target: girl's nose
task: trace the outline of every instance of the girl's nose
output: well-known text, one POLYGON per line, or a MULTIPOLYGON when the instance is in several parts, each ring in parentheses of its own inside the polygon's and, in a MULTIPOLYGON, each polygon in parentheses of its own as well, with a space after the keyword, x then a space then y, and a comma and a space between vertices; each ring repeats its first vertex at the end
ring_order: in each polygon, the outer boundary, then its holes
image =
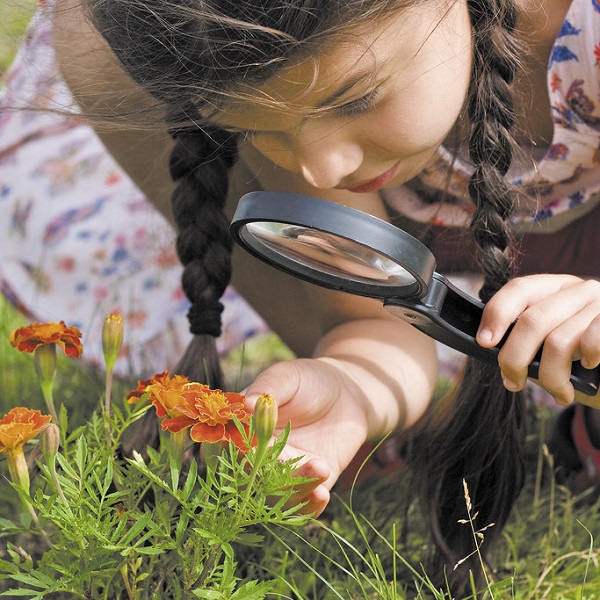
POLYGON ((363 160, 363 153, 361 147, 356 143, 349 141, 322 140, 322 142, 315 142, 302 147, 296 156, 302 175, 309 184, 318 189, 330 189, 336 187, 347 177, 359 168, 363 160))

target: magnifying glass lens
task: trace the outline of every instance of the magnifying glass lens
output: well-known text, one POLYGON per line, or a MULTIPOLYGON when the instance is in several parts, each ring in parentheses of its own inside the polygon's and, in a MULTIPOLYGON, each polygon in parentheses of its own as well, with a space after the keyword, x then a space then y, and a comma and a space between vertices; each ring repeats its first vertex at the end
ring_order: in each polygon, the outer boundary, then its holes
POLYGON ((331 275, 364 283, 372 283, 389 286, 404 286, 413 284, 417 281, 414 276, 400 265, 377 251, 353 240, 314 228, 280 222, 262 221, 255 221, 245 224, 245 233, 250 235, 262 245, 274 252, 301 265, 327 273, 331 275))

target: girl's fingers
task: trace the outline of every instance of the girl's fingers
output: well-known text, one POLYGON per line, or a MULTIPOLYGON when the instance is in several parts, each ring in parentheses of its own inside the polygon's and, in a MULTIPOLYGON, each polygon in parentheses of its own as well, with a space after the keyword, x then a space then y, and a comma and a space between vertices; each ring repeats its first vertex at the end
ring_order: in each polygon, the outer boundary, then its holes
MULTIPOLYGON (((528 377, 528 368, 543 343, 542 363, 540 367, 540 380, 545 373, 556 378, 564 369, 554 373, 551 371, 562 365, 569 365, 567 373, 570 373, 570 365, 572 361, 581 357, 580 342, 582 334, 598 313, 600 307, 593 305, 587 306, 576 293, 568 291, 557 294, 552 301, 542 302, 525 310, 516 323, 499 353, 498 362, 505 379, 514 385, 506 385, 510 389, 522 389, 528 377)), ((569 379, 569 376, 563 378, 563 384, 569 379)))
POLYGON ((319 459, 312 459, 298 467, 294 474, 295 477, 301 477, 309 479, 310 481, 298 484, 294 488, 294 492, 288 502, 288 506, 294 506, 306 501, 306 505, 302 508, 301 512, 305 514, 313 514, 315 517, 320 515, 328 504, 330 497, 329 488, 325 482, 329 479, 331 471, 326 461, 319 459))
POLYGON ((253 411, 257 400, 263 393, 271 394, 276 400, 280 409, 284 405, 292 399, 298 391, 301 381, 301 372, 294 361, 290 361, 283 363, 276 363, 264 371, 244 390, 241 393, 246 396, 246 405, 249 410, 253 411))
POLYGON ((515 321, 499 353, 498 360, 506 388, 515 391, 522 389, 526 383, 529 366, 543 344, 539 376, 540 384, 547 389, 561 402, 570 404, 575 394, 569 379, 573 360, 585 357, 589 364, 600 362, 600 285, 594 281, 586 281, 570 276, 541 275, 516 279, 501 289, 485 308, 479 335, 485 342, 481 345, 488 346, 498 343, 511 325, 510 318, 515 321))
POLYGON ((582 366, 588 369, 597 368, 600 364, 600 314, 593 319, 584 332, 580 340, 581 358, 582 366))
POLYGON ((530 326, 531 321, 525 318, 526 323, 517 323, 498 355, 498 361, 507 389, 518 390, 523 388, 528 377, 528 368, 543 344, 538 378, 543 386, 548 389, 557 389, 559 382, 561 387, 569 381, 573 360, 581 358, 580 343, 581 335, 596 313, 596 309, 585 309, 565 317, 555 314, 549 317, 547 322, 536 330, 530 326))
MULTIPOLYGON (((534 275, 511 280, 497 292, 485 307, 477 336, 478 342, 485 347, 493 347, 499 343, 511 325, 519 320, 526 310, 552 297, 560 291, 571 288, 577 283, 581 283, 580 279, 571 276, 553 275, 534 275)), ((535 312, 531 317, 533 322, 535 318, 535 312)))
POLYGON ((338 372, 322 361, 311 359, 295 359, 297 360, 276 363, 260 374, 248 388, 242 392, 246 397, 246 407, 252 412, 256 401, 261 394, 268 393, 276 399, 278 406, 278 425, 284 427, 291 420, 296 430, 304 426, 310 425, 324 418, 339 398, 341 391, 341 384, 338 372))

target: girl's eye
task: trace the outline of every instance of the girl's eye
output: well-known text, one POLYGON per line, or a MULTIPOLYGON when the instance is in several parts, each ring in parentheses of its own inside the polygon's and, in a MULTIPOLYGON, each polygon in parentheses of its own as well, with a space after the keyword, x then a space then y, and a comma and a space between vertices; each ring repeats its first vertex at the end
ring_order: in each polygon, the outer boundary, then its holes
POLYGON ((367 94, 366 95, 342 105, 335 107, 335 111, 339 117, 357 117, 367 113, 374 109, 379 95, 379 89, 377 88, 367 94))

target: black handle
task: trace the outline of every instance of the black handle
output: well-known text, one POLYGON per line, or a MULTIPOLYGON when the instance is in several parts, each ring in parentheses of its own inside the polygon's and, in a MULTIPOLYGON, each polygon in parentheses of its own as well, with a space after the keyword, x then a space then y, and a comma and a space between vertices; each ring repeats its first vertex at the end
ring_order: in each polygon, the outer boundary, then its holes
MULTIPOLYGON (((426 296, 421 301, 407 300, 399 298, 387 298, 384 303, 385 308, 393 315, 407 322, 434 339, 467 355, 489 362, 496 362, 498 353, 504 341, 492 348, 484 348, 478 344, 475 338, 481 319, 484 305, 454 286, 444 277, 436 272, 433 277, 426 296)), ((570 379, 575 389, 589 396, 595 396, 598 392, 600 381, 600 368, 590 369, 584 368, 579 361, 574 361, 570 379)), ((528 369, 529 377, 538 379, 541 354, 541 347, 528 369)))

